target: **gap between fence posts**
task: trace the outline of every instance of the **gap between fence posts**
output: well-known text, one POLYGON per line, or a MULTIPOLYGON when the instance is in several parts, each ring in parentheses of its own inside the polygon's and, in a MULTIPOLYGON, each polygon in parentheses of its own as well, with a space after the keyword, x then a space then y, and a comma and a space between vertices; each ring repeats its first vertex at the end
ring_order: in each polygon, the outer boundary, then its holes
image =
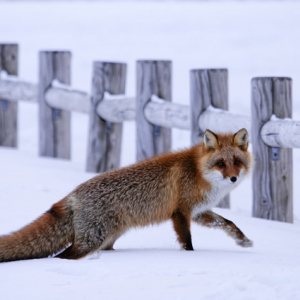
POLYGON ((253 153, 255 160, 255 164, 253 172, 253 216, 261 218, 293 223, 293 189, 292 184, 293 180, 292 167, 292 149, 276 148, 267 146, 263 141, 261 137, 261 129, 263 125, 271 119, 272 115, 282 119, 292 117, 292 80, 289 78, 280 78, 276 77, 270 78, 267 77, 263 78, 252 78, 252 137, 253 153))
POLYGON ((137 62, 137 83, 136 106, 137 142, 137 162, 171 150, 171 129, 162 127, 157 125, 150 124, 145 117, 144 110, 147 103, 151 101, 151 96, 155 95, 167 101, 171 101, 172 97, 171 85, 172 69, 172 61, 156 60, 141 60, 137 62))
POLYGON ((100 118, 97 113, 97 108, 99 104, 104 98, 104 93, 108 92, 111 94, 124 94, 125 92, 126 75, 127 65, 124 63, 100 62, 95 61, 93 65, 93 73, 91 101, 89 116, 89 128, 88 145, 86 170, 89 172, 103 172, 118 168, 120 164, 122 133, 123 123, 113 123, 100 118))
MULTIPOLYGON (((202 141, 203 133, 199 127, 199 118, 201 118, 201 114, 211 105, 216 108, 228 110, 228 73, 227 69, 198 69, 190 71, 190 94, 191 100, 190 104, 191 110, 191 144, 194 145, 202 141)), ((226 208, 230 208, 230 199, 228 194, 221 202, 218 207, 226 208)))
MULTIPOLYGON (((8 101, 8 99, 0 99, 0 146, 13 147, 17 147, 18 139, 17 131, 18 123, 17 125, 18 106, 18 102, 8 101)), ((18 76, 18 44, 0 44, 0 71, 2 70, 6 71, 8 75, 18 76)))
POLYGON ((40 156, 52 157, 70 159, 70 112, 48 106, 45 100, 45 96, 47 89, 51 88, 52 81, 55 79, 63 84, 70 85, 70 79, 71 75, 70 73, 71 53, 67 51, 41 51, 39 54, 39 61, 40 65, 39 70, 38 100, 39 106, 39 152, 40 156))

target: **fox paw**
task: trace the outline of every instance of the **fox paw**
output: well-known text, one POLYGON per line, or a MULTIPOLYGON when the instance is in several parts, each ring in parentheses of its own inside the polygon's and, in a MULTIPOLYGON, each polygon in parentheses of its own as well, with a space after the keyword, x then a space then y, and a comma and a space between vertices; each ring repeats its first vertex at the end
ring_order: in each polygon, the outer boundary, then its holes
POLYGON ((236 242, 239 246, 244 247, 253 247, 253 242, 247 238, 243 238, 245 239, 237 240, 236 242))

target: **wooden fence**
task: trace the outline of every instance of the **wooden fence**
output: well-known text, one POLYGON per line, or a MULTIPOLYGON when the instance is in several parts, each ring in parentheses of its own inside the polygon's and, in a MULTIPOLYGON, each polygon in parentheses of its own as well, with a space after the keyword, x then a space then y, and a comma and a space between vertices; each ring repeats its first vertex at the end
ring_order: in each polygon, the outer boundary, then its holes
MULTIPOLYGON (((291 78, 253 78, 252 83, 252 117, 235 115, 228 112, 228 73, 226 69, 199 69, 190 71, 191 93, 190 106, 171 103, 172 62, 168 61, 137 61, 137 92, 135 97, 125 97, 126 63, 94 62, 91 93, 70 89, 70 75, 71 53, 43 51, 39 53, 39 84, 24 82, 17 78, 18 45, 0 45, 0 132, 0 145, 13 147, 17 147, 17 100, 35 101, 39 102, 39 155, 70 159, 70 111, 89 113, 89 131, 86 170, 92 172, 102 172, 120 167, 122 128, 123 121, 137 120, 137 161, 171 150, 171 128, 178 128, 191 131, 191 145, 201 141, 203 132, 208 128, 217 132, 235 132, 244 127, 250 132, 255 160, 253 175, 253 216, 262 218, 287 222, 293 222, 292 194, 292 148, 300 148, 300 122, 284 119, 291 118, 291 78)), ((220 207, 229 207, 229 195, 221 202, 220 207)))

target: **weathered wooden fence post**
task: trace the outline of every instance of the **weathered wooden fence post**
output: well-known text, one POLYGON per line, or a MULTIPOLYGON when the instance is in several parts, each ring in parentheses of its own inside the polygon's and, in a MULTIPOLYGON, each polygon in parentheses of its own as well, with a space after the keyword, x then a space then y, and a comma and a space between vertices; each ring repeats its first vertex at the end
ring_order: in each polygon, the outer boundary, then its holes
POLYGON ((104 97, 104 92, 108 92, 111 94, 125 94, 126 73, 127 65, 123 63, 97 62, 94 62, 93 67, 93 77, 91 103, 89 117, 89 131, 88 144, 87 163, 86 170, 89 172, 104 172, 113 169, 120 167, 121 142, 122 140, 122 123, 111 123, 100 118, 97 114, 97 107, 104 97))
POLYGON ((253 172, 253 216, 266 219, 288 222, 293 223, 293 204, 292 175, 292 149, 274 148, 268 146, 261 140, 261 127, 274 115, 279 118, 292 118, 292 80, 289 78, 278 78, 256 78, 252 79, 252 136, 253 152, 255 160, 255 164, 253 172))
POLYGON ((150 100, 152 95, 156 95, 161 98, 171 102, 172 93, 171 91, 172 61, 160 61, 142 60, 137 62, 137 83, 136 106, 137 141, 137 161, 143 160, 162 153, 171 150, 171 129, 165 128, 151 124, 146 119, 144 113, 144 109, 146 105, 150 100))
POLYGON ((39 152, 40 156, 52 157, 70 159, 70 112, 52 108, 47 105, 45 101, 45 94, 48 88, 50 88, 53 80, 55 79, 63 84, 70 85, 70 73, 71 53, 66 51, 41 51, 39 55, 39 61, 40 65, 39 70, 38 98, 39 104, 39 152))
MULTIPOLYGON (((0 99, 0 146, 17 147, 17 139, 18 141, 17 132, 17 125, 18 101, 9 101, 6 99, 0 99)), ((18 75, 18 44, 0 44, 0 71, 6 71, 8 75, 18 75)))
MULTIPOLYGON (((201 114, 208 106, 212 105, 213 107, 228 110, 228 73, 227 69, 198 69, 190 71, 190 81, 191 113, 191 144, 194 145, 202 141, 203 134, 199 127, 199 119, 201 114)), ((229 194, 222 201, 219 205, 219 207, 228 208, 230 207, 229 194)))

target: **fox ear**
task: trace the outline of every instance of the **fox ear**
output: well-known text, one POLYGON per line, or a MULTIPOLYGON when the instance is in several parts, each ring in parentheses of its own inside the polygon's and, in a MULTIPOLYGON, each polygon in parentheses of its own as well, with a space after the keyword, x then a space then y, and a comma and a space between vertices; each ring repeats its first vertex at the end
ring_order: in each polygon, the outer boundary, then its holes
POLYGON ((218 143, 218 138, 216 134, 211 131, 207 129, 204 133, 204 134, 203 140, 205 148, 207 150, 213 149, 211 150, 216 150, 218 143))
POLYGON ((233 143, 237 145, 241 150, 247 150, 249 141, 249 136, 247 130, 244 128, 238 131, 238 132, 234 134, 233 139, 233 143))

